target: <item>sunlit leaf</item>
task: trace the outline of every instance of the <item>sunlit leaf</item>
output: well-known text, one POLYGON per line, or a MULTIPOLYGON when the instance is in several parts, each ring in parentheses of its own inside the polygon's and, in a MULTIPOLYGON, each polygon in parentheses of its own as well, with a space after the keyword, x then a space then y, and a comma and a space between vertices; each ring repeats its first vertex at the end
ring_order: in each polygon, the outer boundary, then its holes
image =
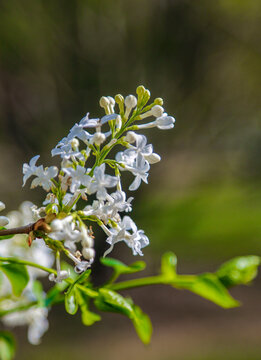
POLYGON ((0 267, 0 271, 1 271, 6 275, 10 282, 11 283, 13 292, 15 296, 20 296, 22 292, 26 286, 29 280, 29 276, 26 267, 23 265, 10 263, 8 264, 1 264, 0 267))
POLYGON ((65 308, 68 313, 72 315, 76 314, 76 313, 78 309, 78 303, 76 293, 74 288, 73 288, 65 294, 65 300, 64 298, 65 304, 65 308))
POLYGON ((82 323, 87 326, 91 326, 92 325, 96 322, 101 320, 101 319, 100 315, 97 314, 88 310, 87 308, 83 307, 81 307, 82 315, 81 320, 82 318, 82 323))
POLYGON ((150 341, 152 330, 152 326, 149 317, 145 314, 142 311, 138 306, 134 305, 130 299, 126 299, 121 295, 114 291, 102 287, 99 291, 99 297, 96 298, 94 302, 97 308, 102 311, 121 313, 128 317, 132 321, 136 331, 141 340, 147 345, 150 341))
POLYGON ((242 257, 238 257, 231 260, 223 264, 218 270, 216 274, 220 281, 227 287, 243 284, 247 284, 251 282, 256 276, 258 271, 258 267, 261 262, 261 258, 257 256, 244 256, 242 257))
POLYGON ((77 299, 81 310, 82 316, 81 314, 82 323, 87 326, 91 326, 92 325, 96 322, 101 320, 101 316, 89 310, 89 301, 88 297, 86 297, 84 293, 78 289, 77 292, 77 299))
POLYGON ((103 265, 110 267, 112 267, 117 274, 129 274, 141 271, 145 269, 146 265, 146 263, 142 261, 138 261, 133 263, 130 265, 126 265, 120 261, 119 260, 107 257, 103 257, 105 258, 101 258, 100 261, 103 265))
POLYGON ((10 332, 4 331, 0 331, 0 359, 3 360, 10 360, 14 359, 15 351, 15 341, 13 336, 10 332))
POLYGON ((229 293, 225 286, 219 281, 218 277, 214 274, 209 273, 205 273, 197 276, 188 276, 184 275, 184 281, 182 280, 183 276, 181 274, 178 278, 176 282, 175 280, 172 285, 175 287, 182 288, 193 292, 202 297, 207 299, 224 308, 231 308, 239 306, 239 302, 234 299, 229 293), (185 280, 188 279, 188 281, 185 280))
POLYGON ((86 281, 90 275, 91 271, 92 270, 87 270, 76 278, 72 284, 69 287, 66 293, 65 294, 65 308, 68 313, 72 315, 76 313, 78 309, 78 303, 79 291, 80 291, 77 286, 77 285, 82 283, 86 281))
POLYGON ((134 315, 133 322, 134 326, 138 335, 144 344, 149 344, 150 342, 151 337, 153 328, 152 327, 151 321, 148 315, 142 312, 142 310, 136 305, 134 305, 133 308, 135 316, 134 315))

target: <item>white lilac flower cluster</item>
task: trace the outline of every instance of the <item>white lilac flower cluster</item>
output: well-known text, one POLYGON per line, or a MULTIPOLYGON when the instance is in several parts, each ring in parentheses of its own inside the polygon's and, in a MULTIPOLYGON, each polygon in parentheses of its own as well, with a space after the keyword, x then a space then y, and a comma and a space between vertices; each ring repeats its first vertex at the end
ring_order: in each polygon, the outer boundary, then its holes
MULTIPOLYGON (((20 297, 12 297, 12 288, 8 279, 1 271, 0 276, 0 296, 1 300, 0 305, 0 311, 10 311, 10 313, 0 318, 4 325, 11 326, 28 325, 28 338, 31 344, 39 344, 41 337, 47 330, 49 325, 47 319, 48 309, 44 307, 34 306, 29 309, 21 311, 13 311, 14 309, 19 308, 25 305, 29 302, 36 301, 36 296, 34 293, 34 280, 47 275, 45 271, 33 267, 28 267, 29 281, 23 293, 20 297)), ((54 261, 53 252, 45 244, 44 239, 36 239, 29 248, 26 241, 26 236, 23 234, 17 234, 13 238, 0 241, 0 257, 14 257, 36 263, 46 267, 51 267, 54 261)), ((12 211, 7 214, 5 225, 8 223, 8 228, 15 228, 31 223, 36 220, 33 213, 34 206, 30 201, 25 201, 20 206, 19 211, 12 211)), ((0 208, 3 209, 5 208, 4 204, 0 201, 0 208)))
POLYGON ((111 246, 105 251, 105 255, 109 253, 117 242, 123 241, 131 248, 134 255, 142 255, 142 249, 150 243, 143 230, 139 230, 131 218, 126 215, 122 217, 121 213, 129 213, 132 209, 132 197, 128 198, 122 188, 121 179, 121 172, 128 171, 135 177, 129 187, 129 191, 136 191, 140 186, 142 181, 147 183, 150 166, 160 160, 160 156, 153 152, 153 146, 147 143, 147 139, 145 135, 138 134, 137 131, 155 127, 162 130, 174 128, 175 119, 164 112, 162 98, 156 98, 149 106, 150 92, 141 85, 137 89, 137 96, 131 95, 124 97, 118 94, 113 98, 109 96, 100 98, 100 105, 105 111, 105 116, 92 119, 88 114, 72 127, 68 135, 61 140, 52 151, 52 156, 59 156, 61 160, 60 169, 55 166, 45 168, 41 165, 36 164, 39 159, 39 155, 32 158, 29 164, 23 164, 23 186, 32 177, 31 189, 39 185, 48 193, 42 207, 33 210, 39 218, 44 216, 50 229, 42 236, 48 246, 56 250, 57 278, 52 274, 49 279, 59 282, 69 275, 65 271, 60 271, 60 252, 64 252, 75 264, 75 271, 80 272, 86 270, 92 263, 95 257, 94 244, 94 238, 91 224, 98 224, 103 230, 107 236, 106 242, 111 246), (110 158, 110 151, 119 144, 125 149, 117 153, 114 158, 110 158), (80 210, 78 201, 81 197, 86 203, 80 210), (152 122, 146 120, 150 117, 154 118, 152 122))

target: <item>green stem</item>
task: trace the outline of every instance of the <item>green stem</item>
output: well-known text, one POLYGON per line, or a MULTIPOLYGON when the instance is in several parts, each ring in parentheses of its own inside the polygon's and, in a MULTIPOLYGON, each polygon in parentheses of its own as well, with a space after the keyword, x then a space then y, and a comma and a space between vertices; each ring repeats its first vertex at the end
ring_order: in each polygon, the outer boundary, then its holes
POLYGON ((166 285, 170 285, 178 289, 185 288, 189 285, 187 284, 193 283, 195 276, 193 275, 178 275, 173 279, 166 278, 165 276, 160 275, 158 276, 153 276, 149 277, 130 280, 125 281, 114 284, 109 284, 105 286, 116 291, 124 290, 139 287, 153 285, 157 285, 161 284, 166 285))
POLYGON ((116 291, 128 289, 138 287, 151 285, 160 284, 164 284, 164 278, 161 276, 154 276, 150 277, 142 278, 137 279, 129 280, 106 286, 111 289, 116 291))
POLYGON ((20 265, 25 265, 40 269, 49 273, 53 273, 53 274, 57 275, 57 274, 56 270, 49 268, 43 266, 29 261, 23 260, 18 259, 9 257, 0 257, 0 262, 5 262, 14 263, 20 265))

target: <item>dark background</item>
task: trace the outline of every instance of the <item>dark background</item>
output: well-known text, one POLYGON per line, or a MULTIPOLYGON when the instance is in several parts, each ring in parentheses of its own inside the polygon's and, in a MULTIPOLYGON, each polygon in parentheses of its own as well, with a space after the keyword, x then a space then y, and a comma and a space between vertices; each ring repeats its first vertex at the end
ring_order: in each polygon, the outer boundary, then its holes
MULTIPOLYGON (((260 94, 261 90, 261 2, 238 0, 171 0, 41 1, 29 0, 25 2, 12 0, 0 3, 0 195, 9 210, 16 209, 23 200, 31 200, 40 205, 45 192, 22 187, 22 164, 37 154, 41 154, 41 162, 47 166, 56 162, 50 156, 50 151, 69 129, 89 111, 94 117, 104 115, 98 104, 100 96, 133 93, 140 83, 151 90, 152 98, 163 97, 165 110, 176 118, 176 129, 169 131, 151 130, 146 133, 156 152, 162 156, 162 162, 152 167, 148 186, 142 184, 134 201, 133 216, 138 226, 148 234, 151 244, 144 252, 148 267, 147 273, 156 273, 162 252, 172 250, 178 255, 180 272, 196 272, 213 270, 222 262, 236 255, 260 254, 261 242, 261 190, 260 186, 261 124, 260 94)), ((244 303, 242 308, 225 311, 191 294, 160 287, 128 292, 134 299, 152 318, 155 328, 151 346, 147 348, 140 344, 129 322, 117 315, 104 317, 104 321, 90 328, 83 327, 77 317, 69 317, 62 308, 52 310, 50 317, 50 330, 39 347, 26 345, 25 329, 18 330, 20 352, 17 359, 55 359, 61 355, 64 360, 78 357, 101 359, 112 359, 120 355, 127 359, 228 359, 260 359, 261 321, 260 311, 261 283, 259 277, 250 288, 237 288, 233 294, 244 303)), ((119 245, 111 255, 129 262, 136 260, 124 245, 119 245)), ((98 282, 108 274, 96 265, 94 272, 98 282)), ((105 248, 104 240, 101 236, 97 241, 97 252, 101 254, 105 248)))

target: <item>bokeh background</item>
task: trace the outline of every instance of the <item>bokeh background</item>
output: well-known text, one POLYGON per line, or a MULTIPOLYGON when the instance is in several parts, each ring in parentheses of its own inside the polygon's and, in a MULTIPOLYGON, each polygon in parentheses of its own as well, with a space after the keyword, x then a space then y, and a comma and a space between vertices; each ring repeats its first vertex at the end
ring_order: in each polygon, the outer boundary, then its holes
MULTIPOLYGON (((148 267, 145 273, 157 272, 161 254, 168 250, 176 251, 179 261, 179 271, 186 273, 213 270, 220 264, 233 256, 261 253, 261 166, 261 111, 260 104, 261 82, 261 2, 240 0, 121 0, 25 1, 11 0, 0 3, 0 197, 10 210, 17 208, 22 201, 30 199, 39 205, 44 194, 41 190, 30 191, 28 186, 22 189, 22 164, 36 154, 41 154, 42 162, 47 165, 54 164, 56 159, 50 159, 50 150, 88 110, 94 117, 104 115, 98 104, 99 96, 135 93, 136 87, 141 84, 150 89, 153 98, 163 97, 166 111, 177 119, 175 129, 170 131, 151 130, 146 133, 156 152, 162 155, 162 162, 152 167, 148 186, 142 184, 134 201, 133 218, 150 238, 151 244, 144 252, 148 267)), ((90 328, 84 327, 77 316, 68 316, 62 308, 53 309, 50 315, 50 331, 44 336, 42 345, 34 347, 27 344, 25 329, 17 329, 19 353, 17 359, 70 359, 74 358, 103 359, 151 359, 209 360, 224 359, 261 359, 261 276, 250 287, 234 289, 233 295, 243 302, 243 307, 231 310, 223 310, 195 295, 162 287, 133 290, 127 293, 151 316, 154 326, 152 344, 147 348, 141 344, 128 320, 118 315, 105 315, 102 322, 90 328)), ((120 244, 112 255, 128 262, 134 261, 129 249, 120 244)), ((97 263, 94 268, 94 275, 98 282, 108 275, 97 263)), ((105 248, 104 238, 97 237, 97 252, 101 255, 105 248)))

